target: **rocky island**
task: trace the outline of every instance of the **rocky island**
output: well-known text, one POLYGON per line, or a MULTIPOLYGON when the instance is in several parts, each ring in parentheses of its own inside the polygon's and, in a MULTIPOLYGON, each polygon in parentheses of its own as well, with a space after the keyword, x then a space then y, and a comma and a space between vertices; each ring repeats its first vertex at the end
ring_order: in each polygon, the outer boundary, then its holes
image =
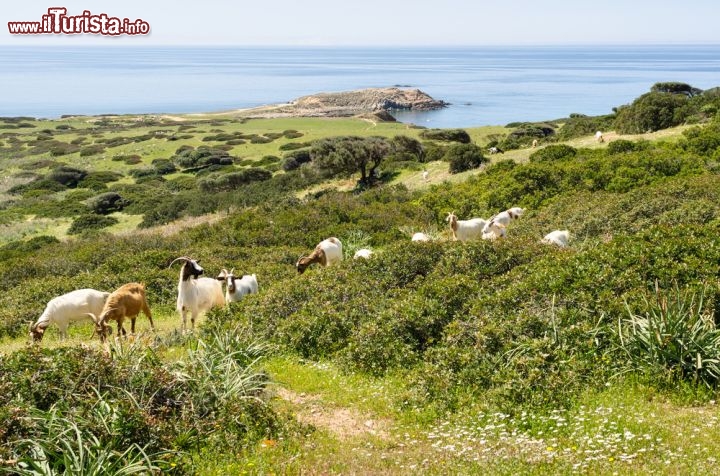
POLYGON ((371 88, 344 92, 322 93, 300 97, 288 103, 275 105, 263 106, 239 111, 243 116, 259 118, 284 117, 349 117, 370 114, 381 120, 395 120, 390 113, 395 110, 404 110, 425 111, 443 108, 450 104, 444 101, 435 99, 418 89, 403 89, 396 87, 388 88, 371 88))

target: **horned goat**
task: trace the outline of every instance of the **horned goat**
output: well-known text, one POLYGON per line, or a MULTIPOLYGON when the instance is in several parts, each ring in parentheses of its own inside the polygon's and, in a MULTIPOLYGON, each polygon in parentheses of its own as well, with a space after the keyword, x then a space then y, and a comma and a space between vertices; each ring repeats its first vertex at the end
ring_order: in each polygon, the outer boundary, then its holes
POLYGON ((177 258, 170 263, 170 267, 178 261, 183 262, 180 272, 178 287, 177 309, 182 318, 182 330, 186 330, 187 313, 191 313, 191 324, 193 331, 198 316, 214 307, 221 307, 225 305, 225 300, 222 289, 222 284, 217 279, 200 277, 204 272, 203 268, 193 259, 185 256, 177 258))
POLYGON ((61 338, 67 338, 67 330, 70 323, 80 321, 89 320, 89 313, 100 314, 107 298, 111 293, 91 289, 79 289, 51 299, 47 304, 43 312, 36 322, 30 326, 30 334, 34 342, 41 341, 47 328, 54 323, 58 326, 61 338))
POLYGON ((455 240, 463 241, 479 240, 482 235, 482 231, 486 224, 486 220, 479 218, 474 218, 467 220, 458 220, 457 216, 452 212, 446 217, 446 221, 448 222, 455 240))
POLYGON ((111 333, 111 329, 107 322, 113 320, 117 322, 117 336, 127 335, 123 325, 125 318, 129 318, 131 322, 131 333, 135 334, 135 321, 141 310, 148 317, 152 329, 155 330, 154 325, 149 307, 147 303, 145 289, 144 285, 139 283, 129 283, 122 286, 109 295, 99 315, 90 312, 88 314, 92 319, 95 324, 95 331, 100 335, 101 341, 105 341, 107 335, 111 333))
POLYGON ((323 266, 330 266, 343 260, 343 258, 341 241, 335 237, 331 237, 324 240, 318 244, 310 255, 304 257, 300 257, 296 264, 297 271, 301 274, 312 264, 317 263, 323 266))
POLYGON ((243 275, 242 278, 237 278, 234 274, 234 268, 229 272, 223 268, 217 278, 218 281, 226 283, 225 301, 227 303, 240 301, 242 297, 248 294, 257 294, 259 289, 257 278, 255 274, 247 275, 243 275))

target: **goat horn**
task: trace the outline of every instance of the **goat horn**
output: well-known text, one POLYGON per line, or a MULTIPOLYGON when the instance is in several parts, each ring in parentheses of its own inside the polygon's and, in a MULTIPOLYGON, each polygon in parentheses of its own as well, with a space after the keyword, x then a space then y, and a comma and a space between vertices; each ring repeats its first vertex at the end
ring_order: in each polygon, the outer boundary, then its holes
POLYGON ((183 261, 187 262, 190 261, 190 258, 186 257, 179 257, 175 259, 168 265, 168 269, 169 268, 178 261, 183 261))
POLYGON ((234 268, 232 268, 229 274, 232 275, 234 274, 234 268))

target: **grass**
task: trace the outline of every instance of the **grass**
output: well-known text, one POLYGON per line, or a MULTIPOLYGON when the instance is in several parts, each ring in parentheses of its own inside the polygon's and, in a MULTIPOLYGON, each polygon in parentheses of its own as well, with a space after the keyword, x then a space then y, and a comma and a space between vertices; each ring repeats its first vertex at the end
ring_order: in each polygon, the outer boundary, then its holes
POLYGON ((281 411, 296 415, 309 426, 307 433, 295 439, 265 442, 233 460, 215 459, 200 474, 268 474, 494 474, 712 474, 720 449, 720 412, 715 402, 686 406, 659 396, 651 388, 638 383, 609 383, 605 391, 585 394, 569 409, 545 409, 542 413, 510 415, 486 411, 480 401, 456 415, 431 419, 418 418, 413 410, 401 409, 397 404, 402 398, 402 379, 393 376, 380 379, 342 373, 329 362, 312 362, 280 355, 267 361, 264 367, 282 389, 273 403, 281 411), (364 426, 366 431, 343 432, 341 427, 354 424, 364 426))

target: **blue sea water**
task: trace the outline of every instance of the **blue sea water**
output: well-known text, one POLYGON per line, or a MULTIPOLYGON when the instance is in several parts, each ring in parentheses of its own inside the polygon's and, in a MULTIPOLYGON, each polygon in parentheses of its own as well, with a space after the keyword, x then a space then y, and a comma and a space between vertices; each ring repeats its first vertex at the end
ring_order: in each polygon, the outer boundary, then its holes
POLYGON ((319 92, 399 85, 416 87, 453 105, 441 111, 397 114, 399 120, 434 127, 460 127, 561 118, 573 113, 593 115, 610 113, 613 107, 631 102, 658 81, 681 81, 703 89, 720 86, 720 45, 644 46, 559 46, 553 47, 359 48, 123 47, 118 45, 106 47, 69 47, 5 46, 0 49, 0 116, 30 116, 51 118, 66 114, 144 113, 186 113, 225 110, 285 102, 300 96, 319 92))

